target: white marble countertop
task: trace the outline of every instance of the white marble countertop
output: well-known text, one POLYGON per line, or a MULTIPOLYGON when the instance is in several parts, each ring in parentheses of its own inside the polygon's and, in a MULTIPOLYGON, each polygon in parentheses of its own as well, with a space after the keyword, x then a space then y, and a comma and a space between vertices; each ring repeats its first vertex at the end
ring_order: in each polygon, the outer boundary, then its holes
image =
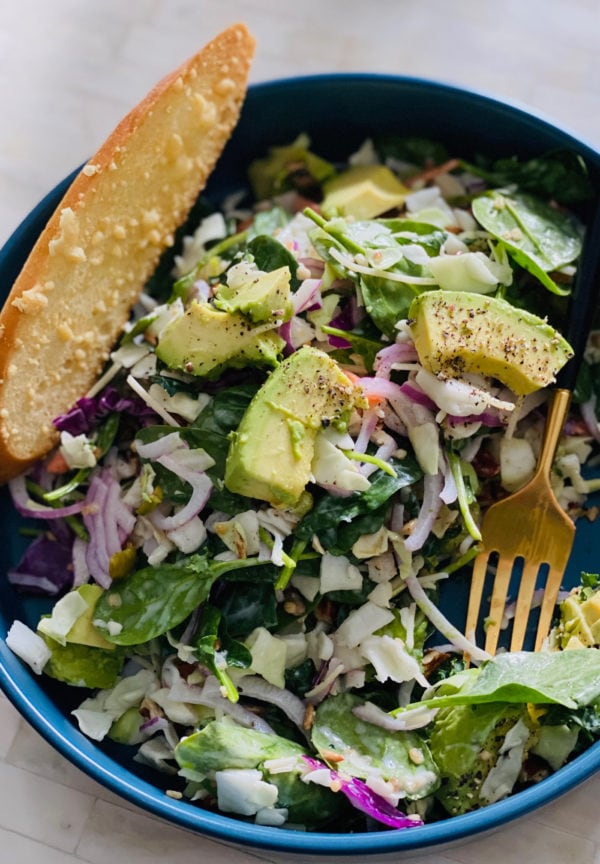
MULTIPOLYGON (((517 101, 549 116, 600 148, 600 6, 596 0, 506 0, 501 4, 475 0, 404 2, 393 0, 307 0, 293 4, 271 0, 119 0, 53 0, 47 4, 38 0, 0 1, 0 244, 42 195, 93 152, 124 113, 160 78, 226 25, 243 19, 259 40, 252 81, 323 71, 372 71, 408 74, 471 86, 517 101)), ((236 851, 164 824, 125 803, 71 766, 20 719, 5 698, 0 696, 0 859, 21 864, 90 864, 151 862, 233 864, 269 859, 236 851)), ((426 864, 523 864, 562 864, 569 860, 582 864, 600 864, 600 821, 597 815, 598 776, 552 805, 495 834, 419 860, 426 864)))

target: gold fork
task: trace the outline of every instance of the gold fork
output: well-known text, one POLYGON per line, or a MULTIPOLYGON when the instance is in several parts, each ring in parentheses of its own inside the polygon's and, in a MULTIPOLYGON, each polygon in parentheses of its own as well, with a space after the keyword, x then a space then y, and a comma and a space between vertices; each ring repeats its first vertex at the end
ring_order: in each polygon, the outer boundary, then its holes
POLYGON ((470 591, 465 633, 472 638, 479 619, 482 596, 490 557, 496 553, 498 558, 488 616, 486 621, 485 650, 492 655, 496 650, 511 576, 515 567, 522 559, 522 568, 511 637, 510 651, 519 651, 523 646, 533 595, 543 565, 548 567, 534 648, 537 652, 548 633, 561 582, 573 545, 575 530, 574 523, 559 505, 550 484, 550 474, 556 449, 568 410, 571 394, 569 389, 555 389, 551 396, 540 454, 533 478, 521 489, 490 507, 483 518, 481 529, 483 548, 475 560, 470 591))
POLYGON ((600 294, 600 195, 597 191, 573 292, 569 305, 567 339, 573 349, 573 357, 560 372, 549 403, 541 450, 534 476, 525 487, 489 508, 484 517, 481 528, 483 549, 475 560, 469 599, 465 633, 473 638, 479 618, 482 597, 490 556, 494 552, 498 557, 486 630, 485 647, 490 655, 496 652, 507 593, 515 563, 523 562, 511 639, 510 650, 515 651, 522 649, 530 612, 533 593, 543 565, 548 567, 534 647, 538 651, 549 631, 556 600, 574 541, 575 527, 571 519, 559 506, 550 484, 550 474, 558 441, 562 431, 600 294))

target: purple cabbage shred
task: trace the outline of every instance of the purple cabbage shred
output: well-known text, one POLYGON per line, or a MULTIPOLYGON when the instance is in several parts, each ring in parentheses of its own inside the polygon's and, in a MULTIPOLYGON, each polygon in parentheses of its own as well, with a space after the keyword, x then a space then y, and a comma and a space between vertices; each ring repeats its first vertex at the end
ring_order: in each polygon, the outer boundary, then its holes
POLYGON ((58 538, 48 532, 41 533, 29 546, 16 566, 8 572, 8 581, 18 589, 31 594, 50 596, 61 594, 71 588, 73 581, 72 546, 73 536, 69 530, 61 530, 58 538))
POLYGON ((53 420, 54 427, 60 431, 66 431, 73 435, 86 434, 94 430, 100 421, 109 414, 114 412, 121 413, 125 412, 131 415, 139 417, 155 416, 154 411, 141 399, 137 397, 123 397, 116 388, 108 386, 101 393, 94 397, 83 397, 77 401, 73 408, 53 420))
POLYGON ((411 816, 404 814, 384 798, 371 790, 365 782, 355 777, 348 777, 330 768, 318 760, 303 754, 303 759, 312 770, 323 769, 327 768, 332 783, 338 786, 340 792, 345 795, 352 805, 377 821, 390 827, 398 829, 404 829, 418 826, 423 824, 421 819, 418 815, 411 816))

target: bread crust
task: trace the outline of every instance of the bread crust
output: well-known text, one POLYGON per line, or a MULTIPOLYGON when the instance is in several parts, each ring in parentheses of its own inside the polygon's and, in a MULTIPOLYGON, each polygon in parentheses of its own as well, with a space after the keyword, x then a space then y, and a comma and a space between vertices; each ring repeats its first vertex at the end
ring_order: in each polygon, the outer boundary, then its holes
POLYGON ((246 91, 248 74, 254 51, 254 39, 242 23, 227 28, 190 59, 160 81, 133 110, 128 113, 75 178, 33 248, 0 313, 0 484, 19 474, 54 447, 59 437, 51 422, 85 394, 99 374, 144 285, 202 189, 236 123, 246 91))

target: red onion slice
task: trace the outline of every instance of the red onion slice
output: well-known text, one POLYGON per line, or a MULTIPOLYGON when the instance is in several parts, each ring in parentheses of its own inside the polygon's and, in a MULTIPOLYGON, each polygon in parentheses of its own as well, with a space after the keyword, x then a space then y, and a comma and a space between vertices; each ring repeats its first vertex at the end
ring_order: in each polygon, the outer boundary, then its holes
POLYGON ((596 398, 595 396, 583 403, 579 406, 582 419, 590 433, 595 440, 600 442, 600 429, 596 415, 595 409, 596 405, 596 398))
POLYGON ((384 348, 377 353, 374 366, 375 372, 375 377, 389 379, 391 372, 395 365, 418 362, 418 355, 415 347, 412 342, 397 342, 384 348))
POLYGON ((360 719, 389 731, 407 731, 422 728, 430 723, 440 709, 434 709, 419 706, 394 716, 386 712, 370 701, 352 708, 352 713, 360 719))
POLYGON ((181 437, 179 432, 172 432, 161 437, 151 442, 146 443, 136 440, 135 444, 135 448, 139 456, 144 459, 155 460, 165 455, 169 455, 177 449, 187 446, 181 437))
POLYGON ((308 278, 303 281, 296 292, 292 296, 292 302, 295 316, 305 311, 316 305, 321 306, 321 298, 320 293, 321 279, 308 278))
POLYGON ((22 516, 41 519, 54 519, 67 517, 81 513, 86 505, 86 501, 82 500, 66 506, 56 508, 36 503, 30 499, 26 486, 26 479, 25 475, 21 475, 9 481, 9 488, 15 508, 22 516))
POLYGON ((441 495, 444 484, 444 479, 442 473, 434 475, 425 474, 423 479, 424 489, 423 500, 412 532, 405 542, 405 546, 409 551, 413 552, 422 548, 430 533, 441 507, 442 501, 441 495))
POLYGON ((232 716, 240 725, 268 733, 273 733, 272 727, 256 714, 238 703, 234 703, 222 695, 219 683, 215 676, 209 676, 202 687, 195 685, 189 685, 182 680, 174 683, 169 692, 169 698, 175 701, 203 705, 232 716))
POLYGON ((152 522, 160 529, 167 531, 180 527, 199 514, 206 504, 210 496, 213 486, 209 477, 204 473, 200 473, 185 468, 171 456, 165 455, 156 460, 160 464, 190 484, 192 488, 192 493, 187 503, 172 516, 164 516, 156 510, 152 515, 152 522))

